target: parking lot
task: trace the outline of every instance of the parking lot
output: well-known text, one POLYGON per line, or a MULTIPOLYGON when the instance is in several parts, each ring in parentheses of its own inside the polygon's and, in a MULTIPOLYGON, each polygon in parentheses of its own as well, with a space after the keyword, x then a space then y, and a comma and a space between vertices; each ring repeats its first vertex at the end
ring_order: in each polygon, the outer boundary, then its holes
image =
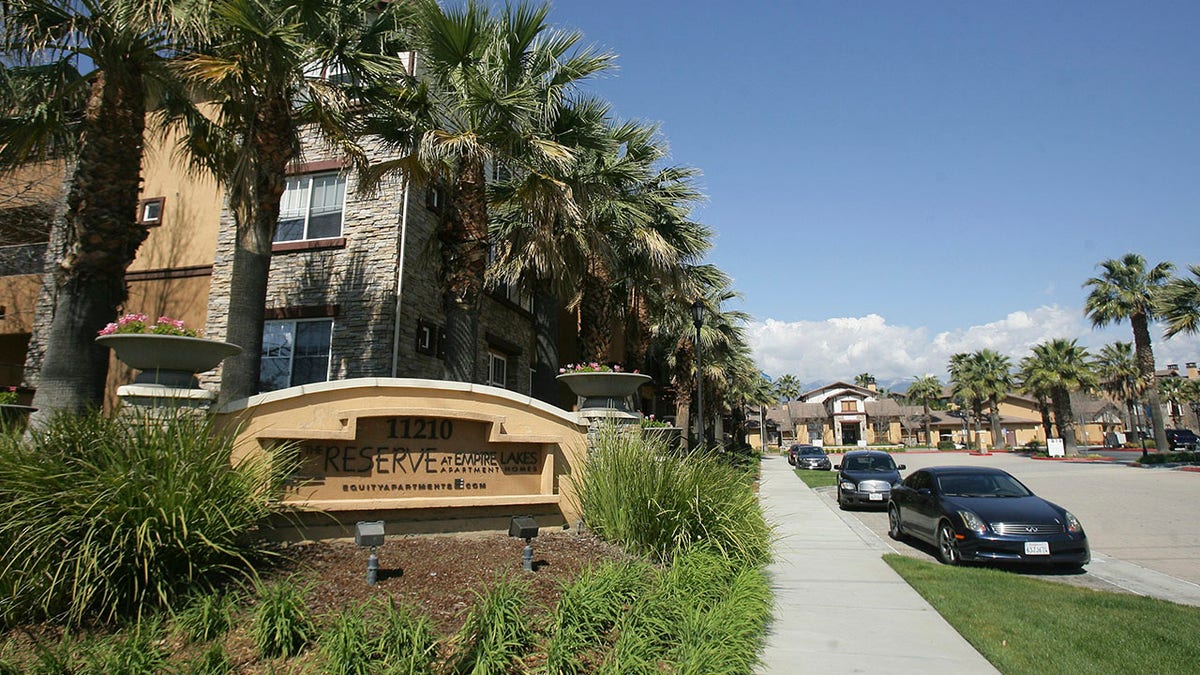
MULTIPOLYGON (((1039 575, 1057 581, 1105 590, 1124 590, 1200 606, 1200 486, 1200 473, 1163 469, 1142 469, 1114 463, 1043 461, 1005 452, 982 456, 959 452, 927 453, 895 453, 897 463, 907 466, 900 474, 907 477, 914 469, 939 465, 986 465, 1009 471, 1037 494, 1070 510, 1082 521, 1094 558, 1082 574, 1064 574, 1037 569, 1020 569, 1022 573, 1039 575)), ((909 539, 899 543, 887 537, 887 516, 884 510, 853 510, 841 514, 864 526, 901 554, 935 561, 933 548, 909 539)), ((837 508, 833 487, 818 490, 833 510, 837 508)), ((831 456, 838 463, 840 455, 831 456)))

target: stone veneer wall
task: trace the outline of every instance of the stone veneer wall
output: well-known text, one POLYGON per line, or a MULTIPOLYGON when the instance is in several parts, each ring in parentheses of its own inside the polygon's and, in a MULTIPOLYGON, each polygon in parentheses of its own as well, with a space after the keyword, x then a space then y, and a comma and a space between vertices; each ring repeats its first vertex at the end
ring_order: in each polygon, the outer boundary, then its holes
MULTIPOLYGON (((404 219, 404 184, 398 176, 387 179, 373 195, 358 195, 356 175, 348 171, 343 228, 345 247, 276 253, 272 261, 267 307, 273 309, 337 306, 331 350, 331 380, 361 377, 401 377, 441 379, 444 371, 442 359, 416 351, 418 321, 444 326, 440 287, 436 276, 440 258, 434 237, 439 215, 426 206, 426 187, 413 186, 404 219), (396 321, 397 274, 403 227, 406 231, 400 321, 396 321), (392 344, 397 345, 394 374, 392 344)), ((487 335, 501 336, 508 352, 508 388, 526 394, 530 392, 528 371, 531 357, 532 316, 511 303, 489 295, 483 301, 475 382, 487 381, 487 335)), ((222 214, 214 263, 206 335, 218 338, 225 336, 235 230, 231 212, 226 208, 222 214)), ((310 149, 303 161, 315 162, 333 158, 330 153, 310 149)), ((207 388, 219 386, 219 374, 210 374, 201 378, 207 388)), ((368 146, 368 153, 378 158, 383 153, 368 146)))

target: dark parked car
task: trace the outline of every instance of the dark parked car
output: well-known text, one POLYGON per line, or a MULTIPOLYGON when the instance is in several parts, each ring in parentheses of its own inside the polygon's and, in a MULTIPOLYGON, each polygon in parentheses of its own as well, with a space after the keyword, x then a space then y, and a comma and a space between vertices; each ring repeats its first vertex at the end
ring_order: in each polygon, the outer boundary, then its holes
POLYGON ((840 507, 845 508, 852 505, 869 505, 882 506, 888 503, 892 488, 901 482, 899 471, 905 469, 904 465, 897 466, 890 454, 881 451, 867 450, 853 450, 844 455, 840 464, 833 466, 839 471, 837 481, 837 500, 840 507))
POLYGON ((893 492, 889 511, 889 535, 896 539, 911 536, 933 544, 941 561, 952 565, 964 561, 991 561, 1051 564, 1076 569, 1090 562, 1090 552, 1082 525, 1068 510, 1035 495, 1011 474, 995 468, 946 466, 923 469, 910 474, 893 492))
POLYGON ((1167 429, 1166 432, 1169 448, 1172 450, 1179 449, 1196 450, 1200 441, 1196 433, 1187 429, 1167 429))
POLYGON ((800 469, 830 470, 832 466, 830 460, 822 448, 817 446, 796 444, 789 447, 788 463, 800 469))

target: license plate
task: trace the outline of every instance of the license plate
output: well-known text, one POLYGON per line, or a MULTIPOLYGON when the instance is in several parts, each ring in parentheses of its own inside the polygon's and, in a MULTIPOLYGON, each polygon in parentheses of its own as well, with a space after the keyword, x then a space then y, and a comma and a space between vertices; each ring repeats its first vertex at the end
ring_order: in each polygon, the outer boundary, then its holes
POLYGON ((1024 542, 1024 551, 1026 555, 1050 555, 1050 551, 1048 542, 1024 542))
POLYGON ((883 501, 883 494, 879 493, 871 493, 868 497, 869 501, 883 501))

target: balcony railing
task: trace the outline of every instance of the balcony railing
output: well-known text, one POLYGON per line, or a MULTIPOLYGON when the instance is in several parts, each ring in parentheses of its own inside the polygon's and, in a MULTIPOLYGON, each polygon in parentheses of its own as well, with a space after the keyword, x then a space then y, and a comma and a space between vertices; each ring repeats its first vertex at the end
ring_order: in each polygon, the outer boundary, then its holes
POLYGON ((49 244, 45 242, 10 246, 0 246, 0 276, 8 276, 30 274, 39 274, 43 271, 45 255, 49 244))

